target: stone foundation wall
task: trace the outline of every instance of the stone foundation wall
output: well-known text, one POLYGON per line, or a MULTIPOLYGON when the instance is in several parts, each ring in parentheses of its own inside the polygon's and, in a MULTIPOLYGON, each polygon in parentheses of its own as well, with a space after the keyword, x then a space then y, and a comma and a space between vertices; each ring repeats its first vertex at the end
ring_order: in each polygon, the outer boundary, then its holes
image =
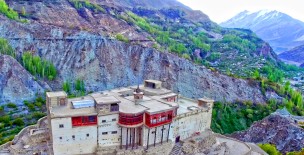
MULTIPOLYGON (((169 155, 173 147, 173 143, 172 142, 168 142, 162 144, 158 144, 154 147, 155 146, 149 146, 149 148, 150 149, 146 150, 146 147, 141 147, 137 149, 131 150, 118 149, 114 154, 119 155, 169 155)), ((99 152, 98 155, 100 155, 105 152, 99 152)))

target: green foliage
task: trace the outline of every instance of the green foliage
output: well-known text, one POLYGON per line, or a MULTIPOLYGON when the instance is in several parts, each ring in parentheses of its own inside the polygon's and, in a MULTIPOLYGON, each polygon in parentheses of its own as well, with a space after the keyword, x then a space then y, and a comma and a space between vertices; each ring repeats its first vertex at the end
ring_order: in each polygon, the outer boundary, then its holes
POLYGON ((17 105, 13 103, 8 103, 7 106, 9 108, 17 108, 17 105))
POLYGON ((276 67, 269 65, 265 65, 261 70, 262 73, 266 74, 268 79, 272 82, 282 82, 284 77, 284 72, 276 67))
POLYGON ((230 47, 236 49, 237 49, 242 53, 246 52, 246 50, 250 50, 255 51, 257 47, 256 46, 255 44, 246 39, 242 39, 242 38, 236 35, 232 34, 228 34, 224 35, 222 42, 229 44, 230 47))
POLYGON ((182 54, 182 53, 186 52, 187 49, 186 48, 184 44, 180 43, 173 42, 175 43, 171 44, 170 48, 169 46, 170 51, 178 54, 182 54))
POLYGON ((71 87, 69 82, 67 81, 65 81, 62 86, 63 90, 67 93, 70 94, 71 92, 71 87))
POLYGON ((10 8, 8 6, 5 1, 6 0, 0 0, 0 13, 5 15, 7 17, 14 20, 18 20, 19 17, 17 16, 19 16, 17 12, 10 8))
POLYGON ((68 82, 66 81, 63 83, 62 88, 65 92, 67 92, 70 98, 76 97, 83 96, 86 94, 85 84, 83 80, 78 78, 78 79, 75 80, 77 81, 72 81, 68 82), (73 87, 70 86, 73 85, 73 87))
POLYGON ((34 124, 38 121, 37 120, 46 115, 45 112, 46 109, 45 104, 45 100, 41 97, 37 97, 35 101, 33 102, 24 101, 24 104, 28 107, 22 109, 26 114, 25 116, 23 112, 21 113, 20 109, 4 109, 9 111, 4 111, 5 115, 0 116, 0 145, 7 142, 12 140, 16 134, 17 134, 26 126, 34 124))
POLYGON ((201 50, 208 52, 206 51, 210 51, 211 47, 210 45, 205 43, 208 39, 206 36, 201 33, 196 37, 191 35, 189 37, 192 41, 194 45, 198 48, 203 49, 201 50))
POLYGON ((25 124, 23 120, 24 119, 18 118, 13 121, 13 125, 22 126, 25 124))
POLYGON ((3 123, 8 124, 10 121, 10 116, 6 115, 0 117, 0 122, 3 123))
POLYGON ((83 8, 87 8, 95 12, 96 13, 100 12, 105 13, 106 13, 106 10, 100 6, 96 4, 90 3, 89 0, 82 1, 78 0, 69 0, 69 1, 73 6, 74 7, 78 10, 83 8))
MULTIPOLYGON (((16 56, 15 52, 12 47, 8 44, 7 40, 6 40, 2 38, 0 38, 0 54, 9 55, 15 58, 16 56)), ((1 0, 0 2, 1 4, 1 0)))
POLYGON ((39 112, 34 112, 32 115, 32 117, 36 119, 37 120, 45 116, 46 116, 46 114, 38 111, 39 112))
POLYGON ((117 34, 116 37, 117 40, 122 41, 128 43, 129 41, 129 39, 121 34, 117 34))
POLYGON ((220 58, 221 54, 222 53, 216 52, 212 52, 210 56, 208 58, 210 61, 214 61, 220 58))
POLYGON ((79 79, 77 79, 75 85, 75 89, 79 91, 85 91, 85 85, 83 80, 79 79))
POLYGON ((277 150, 275 145, 269 144, 258 144, 260 148, 264 150, 264 151, 270 155, 281 155, 281 153, 277 150))
POLYGON ((38 56, 34 56, 29 52, 25 52, 22 56, 22 64, 32 75, 37 76, 42 78, 46 78, 49 80, 53 80, 55 79, 57 75, 57 71, 54 65, 50 62, 46 60, 42 59, 38 56))
POLYGON ((286 153, 286 155, 304 155, 304 148, 301 149, 303 150, 291 152, 286 153))
POLYGON ((142 29, 146 31, 151 34, 159 34, 161 33, 159 29, 160 29, 159 27, 155 25, 153 26, 143 18, 138 16, 133 13, 129 11, 128 13, 127 11, 127 14, 130 18, 131 16, 131 19, 127 19, 127 20, 132 22, 138 26, 142 29))
POLYGON ((260 79, 260 75, 258 70, 256 69, 253 74, 253 78, 256 79, 260 79))
POLYGON ((185 53, 181 56, 186 59, 191 60, 191 56, 190 58, 189 54, 185 53))

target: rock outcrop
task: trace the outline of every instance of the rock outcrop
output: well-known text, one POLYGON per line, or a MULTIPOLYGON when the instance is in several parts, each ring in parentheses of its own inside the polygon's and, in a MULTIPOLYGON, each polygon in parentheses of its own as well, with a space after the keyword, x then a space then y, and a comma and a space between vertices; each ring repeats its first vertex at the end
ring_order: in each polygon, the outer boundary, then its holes
POLYGON ((278 150, 282 152, 300 151, 304 146, 304 129, 297 125, 300 122, 304 122, 304 117, 294 116, 290 115, 286 110, 280 110, 275 113, 267 117, 260 121, 253 124, 247 131, 237 132, 231 135, 233 137, 242 141, 248 142, 259 143, 268 143, 275 144, 278 150))
POLYGON ((42 87, 35 81, 33 76, 29 73, 13 58, 9 56, 1 55, 0 53, 0 104, 3 103, 11 102, 15 103, 20 104, 25 100, 32 100, 35 96, 35 94, 43 93, 44 92, 44 88, 42 87))

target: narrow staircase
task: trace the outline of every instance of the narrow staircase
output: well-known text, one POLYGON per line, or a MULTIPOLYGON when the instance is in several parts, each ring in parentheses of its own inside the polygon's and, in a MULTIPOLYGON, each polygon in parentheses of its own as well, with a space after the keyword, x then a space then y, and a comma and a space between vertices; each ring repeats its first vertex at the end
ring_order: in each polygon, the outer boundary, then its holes
POLYGON ((173 146, 172 150, 169 155, 177 155, 181 153, 182 145, 181 143, 176 143, 174 147, 173 146))

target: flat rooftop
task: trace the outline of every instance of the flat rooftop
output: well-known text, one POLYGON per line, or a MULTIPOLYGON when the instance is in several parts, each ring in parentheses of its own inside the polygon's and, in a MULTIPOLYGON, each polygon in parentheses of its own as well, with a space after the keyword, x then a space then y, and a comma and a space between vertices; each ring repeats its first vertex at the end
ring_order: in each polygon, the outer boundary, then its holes
MULTIPOLYGON (((156 89, 151 88, 147 87, 144 87, 144 85, 140 85, 139 88, 144 91, 145 94, 154 95, 164 95, 172 92, 173 91, 164 88, 156 89)), ((131 86, 130 88, 134 90, 139 86, 131 86)))
POLYGON ((62 96, 67 96, 66 92, 62 91, 58 91, 56 92, 46 92, 46 95, 51 98, 53 97, 62 96))
MULTIPOLYGON (((178 96, 178 95, 174 93, 170 90, 163 88, 159 89, 155 89, 147 87, 142 86, 141 84, 140 89, 145 93, 141 102, 135 103, 133 92, 138 86, 134 86, 114 89, 90 94, 84 97, 78 98, 68 99, 68 102, 66 106, 61 106, 55 107, 51 109, 51 117, 65 117, 82 116, 97 115, 96 105, 119 103, 119 111, 122 113, 132 114, 136 114, 146 112, 153 114, 171 110, 178 107, 177 114, 178 115, 190 112, 194 110, 200 109, 204 109, 208 110, 208 107, 204 107, 198 106, 198 101, 178 96), (177 102, 169 102, 164 98, 174 97, 174 95, 178 97, 177 102), (77 105, 75 109, 73 103, 77 105)), ((48 92, 47 97, 66 96, 66 93, 62 91, 63 92, 48 92)), ((213 100, 203 98, 202 100, 208 102, 213 100)))
POLYGON ((166 104, 160 102, 156 100, 151 100, 149 101, 139 102, 139 104, 147 108, 147 110, 146 111, 151 114, 159 113, 160 112, 164 112, 170 110, 172 110, 172 106, 170 106, 166 104))
POLYGON ((96 94, 89 95, 93 97, 97 105, 98 104, 107 104, 120 103, 121 101, 114 96, 110 95, 106 95, 100 93, 96 94))
POLYGON ((208 108, 204 107, 202 107, 198 106, 198 101, 182 97, 180 98, 179 98, 177 103, 179 106, 178 110, 177 111, 177 115, 178 115, 190 112, 197 109, 204 109, 208 110, 208 108))
POLYGON ((82 116, 97 115, 97 113, 95 109, 95 107, 91 107, 75 109, 74 108, 72 104, 73 101, 82 101, 93 100, 93 98, 89 96, 84 96, 86 97, 78 98, 68 99, 68 102, 66 106, 61 106, 55 107, 51 109, 51 117, 64 117, 71 116, 69 117, 76 116, 82 116))
POLYGON ((119 103, 119 112, 131 114, 136 114, 146 112, 144 111, 148 109, 147 108, 143 106, 138 104, 138 105, 131 101, 123 98, 119 98, 121 99, 121 103, 119 103))

